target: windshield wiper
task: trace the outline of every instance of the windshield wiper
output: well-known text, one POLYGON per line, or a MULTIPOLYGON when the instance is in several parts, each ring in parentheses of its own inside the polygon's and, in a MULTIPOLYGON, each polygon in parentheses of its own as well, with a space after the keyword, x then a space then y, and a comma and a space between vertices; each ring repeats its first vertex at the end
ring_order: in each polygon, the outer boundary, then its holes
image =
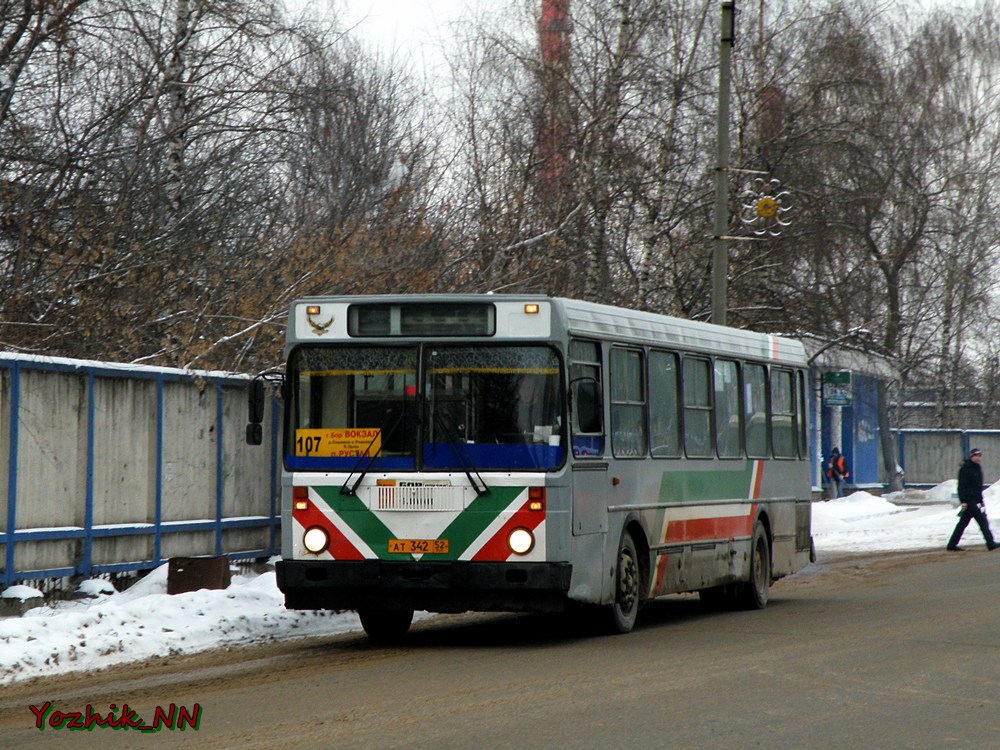
MULTIPOLYGON (((404 408, 398 414, 395 420, 385 433, 378 449, 374 454, 368 455, 372 445, 382 435, 381 431, 374 436, 354 466, 340 489, 340 495, 356 495, 356 490, 371 468, 375 460, 381 453, 384 446, 401 422, 405 412, 404 408), (368 458, 367 464, 352 485, 348 487, 352 477, 366 457, 368 458)), ((391 409, 386 409, 387 416, 391 413, 391 409)))
POLYGON ((491 494, 491 490, 481 476, 467 452, 464 442, 458 439, 454 425, 446 413, 434 411, 433 416, 435 422, 442 430, 471 485, 479 497, 491 494), (473 471, 478 481, 473 478, 473 471))

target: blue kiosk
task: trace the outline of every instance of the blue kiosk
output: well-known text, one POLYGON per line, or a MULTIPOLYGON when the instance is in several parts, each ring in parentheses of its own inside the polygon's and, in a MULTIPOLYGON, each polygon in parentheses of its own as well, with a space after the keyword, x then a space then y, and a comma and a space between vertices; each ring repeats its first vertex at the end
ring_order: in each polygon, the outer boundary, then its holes
POLYGON ((881 459, 878 420, 878 380, 899 380, 899 370, 890 360, 862 351, 807 338, 801 338, 810 359, 810 414, 811 444, 813 452, 812 477, 814 493, 827 492, 826 464, 833 448, 838 447, 845 459, 850 475, 845 485, 852 489, 881 491, 887 483, 881 459))

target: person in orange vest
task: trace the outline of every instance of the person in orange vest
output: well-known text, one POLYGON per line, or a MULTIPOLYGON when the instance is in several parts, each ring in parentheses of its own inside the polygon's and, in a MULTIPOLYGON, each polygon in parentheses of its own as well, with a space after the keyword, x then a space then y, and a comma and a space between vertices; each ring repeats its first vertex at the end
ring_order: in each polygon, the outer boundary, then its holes
POLYGON ((842 490, 843 482, 849 475, 845 460, 837 447, 834 447, 831 452, 827 471, 827 475, 834 490, 834 498, 842 497, 842 490))

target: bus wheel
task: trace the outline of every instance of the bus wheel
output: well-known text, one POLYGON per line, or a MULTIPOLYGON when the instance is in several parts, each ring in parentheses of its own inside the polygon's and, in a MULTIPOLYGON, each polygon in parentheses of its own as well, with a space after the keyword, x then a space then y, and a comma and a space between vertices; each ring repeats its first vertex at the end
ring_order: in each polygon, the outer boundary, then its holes
POLYGON ((635 625, 640 604, 640 587, 641 573, 635 544, 630 533, 624 532, 619 548, 615 581, 615 601, 609 608, 609 626, 612 633, 629 633, 635 625))
POLYGON ((407 610, 361 609, 358 613, 363 629, 372 640, 385 643, 399 642, 409 630, 414 613, 413 609, 407 610))
POLYGON ((749 576, 749 580, 739 585, 738 604, 745 609, 762 609, 767 605, 771 578, 771 563, 769 542, 763 523, 758 519, 755 524, 752 542, 749 576))

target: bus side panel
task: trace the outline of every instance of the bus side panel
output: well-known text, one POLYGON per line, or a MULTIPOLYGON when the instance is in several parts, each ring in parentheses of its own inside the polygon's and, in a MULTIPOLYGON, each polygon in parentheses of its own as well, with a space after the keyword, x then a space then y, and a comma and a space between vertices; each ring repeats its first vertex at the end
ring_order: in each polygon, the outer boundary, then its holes
POLYGON ((807 499, 789 503, 776 504, 775 513, 776 518, 772 554, 772 574, 775 579, 794 573, 802 568, 811 561, 811 500, 807 499))
POLYGON ((588 604, 603 604, 609 602, 605 590, 610 591, 611 577, 604 562, 609 558, 605 547, 611 535, 605 534, 591 534, 575 538, 573 544, 573 554, 571 558, 573 572, 568 597, 575 601, 588 604))
POLYGON ((772 540, 772 578, 777 579, 796 572, 810 562, 811 544, 811 480, 808 460, 775 460, 766 463, 762 475, 761 496, 767 503, 772 540))
MULTIPOLYGON (((762 515, 771 535, 773 578, 791 574, 808 562, 810 545, 808 465, 803 461, 747 460, 727 461, 670 460, 613 465, 612 474, 621 477, 620 505, 628 504, 628 481, 641 481, 641 503, 647 506, 642 512, 652 551, 649 590, 651 596, 692 591, 749 579, 752 537, 755 523, 762 515)), ((618 542, 615 533, 609 534, 609 545, 618 542)))

